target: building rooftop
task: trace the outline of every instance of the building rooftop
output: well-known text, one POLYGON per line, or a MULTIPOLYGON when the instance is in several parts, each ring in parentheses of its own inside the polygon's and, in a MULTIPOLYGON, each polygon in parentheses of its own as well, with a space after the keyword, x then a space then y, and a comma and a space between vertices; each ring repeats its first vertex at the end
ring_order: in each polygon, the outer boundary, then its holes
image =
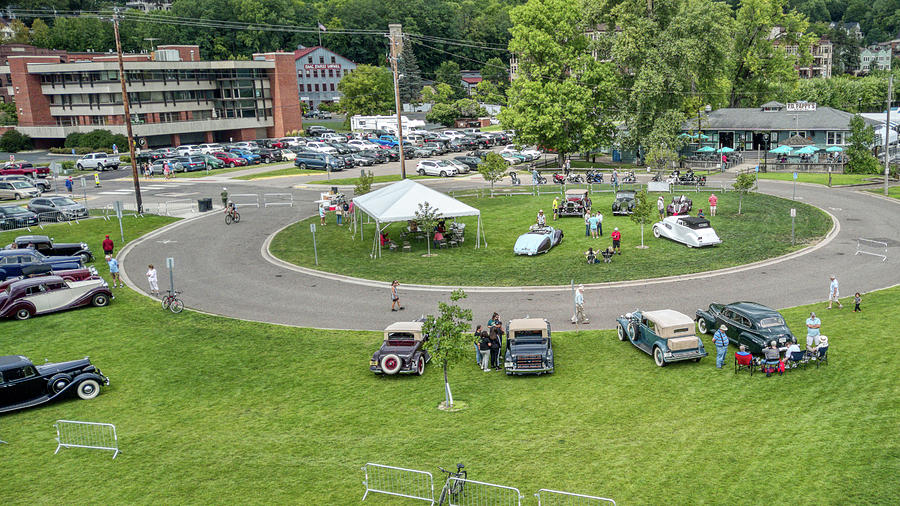
MULTIPOLYGON (((723 108, 710 112, 702 123, 704 130, 848 130, 853 114, 828 107, 818 107, 813 111, 791 112, 787 111, 784 105, 773 101, 756 108, 723 108)), ((696 129, 696 120, 685 122, 683 129, 696 129)), ((867 123, 874 125, 875 121, 864 118, 867 123)))

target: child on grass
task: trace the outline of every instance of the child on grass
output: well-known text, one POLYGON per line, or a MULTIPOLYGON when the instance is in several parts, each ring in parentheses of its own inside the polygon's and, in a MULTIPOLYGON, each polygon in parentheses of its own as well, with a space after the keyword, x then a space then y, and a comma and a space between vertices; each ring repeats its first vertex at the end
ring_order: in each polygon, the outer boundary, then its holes
POLYGON ((855 304, 853 312, 861 312, 860 306, 861 300, 861 296, 859 292, 856 292, 854 298, 854 304, 855 304))

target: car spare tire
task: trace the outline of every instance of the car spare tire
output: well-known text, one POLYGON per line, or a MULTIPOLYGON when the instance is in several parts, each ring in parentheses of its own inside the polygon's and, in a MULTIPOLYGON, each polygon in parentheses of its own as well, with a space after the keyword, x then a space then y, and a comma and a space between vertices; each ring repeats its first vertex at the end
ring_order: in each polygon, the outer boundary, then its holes
POLYGON ((400 369, 402 365, 402 361, 397 354, 387 354, 381 358, 381 365, 382 371, 386 374, 392 375, 397 373, 400 369))

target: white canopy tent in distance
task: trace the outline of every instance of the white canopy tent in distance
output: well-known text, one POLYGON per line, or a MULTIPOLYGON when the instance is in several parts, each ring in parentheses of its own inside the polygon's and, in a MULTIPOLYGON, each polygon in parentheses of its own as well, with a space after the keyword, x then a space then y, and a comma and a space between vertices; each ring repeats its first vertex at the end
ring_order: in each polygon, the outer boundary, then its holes
POLYGON ((453 218, 469 216, 477 216, 476 240, 476 248, 480 247, 481 240, 487 246, 486 238, 484 234, 481 216, 479 210, 449 196, 409 179, 405 179, 399 182, 379 189, 353 199, 354 209, 365 213, 375 220, 377 233, 373 240, 373 255, 381 256, 381 246, 380 235, 391 223, 415 220, 419 205, 426 202, 440 213, 443 218, 453 218))

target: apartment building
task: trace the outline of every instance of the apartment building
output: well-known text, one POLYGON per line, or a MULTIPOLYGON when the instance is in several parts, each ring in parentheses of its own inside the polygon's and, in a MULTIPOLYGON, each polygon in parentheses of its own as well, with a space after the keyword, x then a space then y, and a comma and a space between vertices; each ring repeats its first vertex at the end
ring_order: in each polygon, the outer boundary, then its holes
POLYGON ((889 43, 881 45, 875 45, 864 48, 860 48, 859 69, 861 73, 867 73, 876 70, 888 70, 891 68, 892 50, 892 46, 889 43))
MULTIPOLYGON (((808 66, 795 66, 798 73, 801 78, 818 78, 816 77, 828 78, 832 77, 833 57, 833 43, 828 39, 823 37, 811 44, 810 53, 812 57, 812 63, 808 66)), ((787 54, 797 55, 799 50, 799 46, 786 40, 784 36, 786 32, 783 27, 777 26, 771 30, 769 37, 775 46, 782 47, 787 54)))
POLYGON ((299 100, 305 104, 309 110, 317 109, 320 104, 340 101, 341 94, 337 89, 337 85, 343 77, 354 71, 358 67, 356 63, 322 46, 306 47, 301 46, 294 53, 296 68, 296 79, 299 92, 299 100))
MULTIPOLYGON (((284 136, 288 132, 302 128, 293 53, 254 54, 251 61, 203 61, 198 46, 189 45, 163 45, 154 54, 127 54, 123 58, 134 135, 139 145, 145 147, 206 142, 222 142, 284 136)), ((31 136, 39 147, 58 145, 72 132, 84 133, 101 128, 122 134, 126 134, 118 63, 115 53, 79 53, 75 58, 70 55, 8 55, 6 66, 0 66, 0 81, 7 85, 7 93, 15 98, 19 119, 18 130, 31 136)))

